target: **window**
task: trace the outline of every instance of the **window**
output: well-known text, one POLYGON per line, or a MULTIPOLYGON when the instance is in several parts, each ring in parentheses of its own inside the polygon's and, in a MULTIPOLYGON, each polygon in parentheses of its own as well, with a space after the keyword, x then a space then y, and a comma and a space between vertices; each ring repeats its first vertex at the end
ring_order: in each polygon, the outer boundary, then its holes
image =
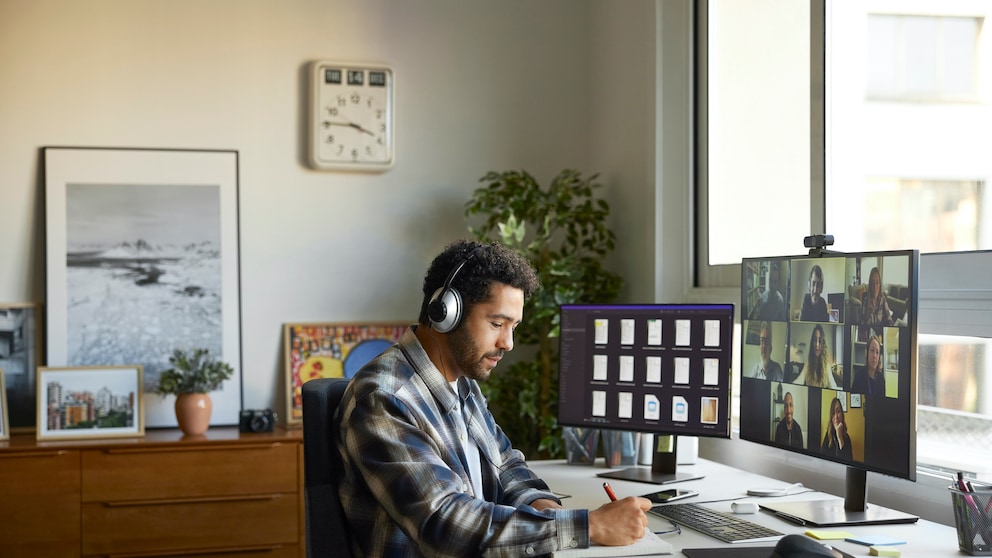
POLYGON ((825 11, 825 137, 825 232, 835 235, 841 250, 917 248, 924 252, 992 249, 992 238, 981 224, 992 212, 983 190, 992 176, 992 161, 986 155, 992 147, 992 112, 987 96, 983 99, 978 84, 992 77, 992 66, 980 56, 990 48, 981 33, 986 14, 992 14, 992 4, 978 0, 909 0, 897 3, 876 0, 865 2, 827 1, 825 11))
MULTIPOLYGON (((974 325, 974 309, 992 310, 992 289, 971 283, 969 264, 949 263, 925 253, 978 251, 974 257, 992 261, 992 202, 985 189, 992 177, 992 55, 992 35, 985 30, 992 4, 984 0, 814 1, 809 3, 786 0, 701 0, 698 18, 697 151, 697 232, 695 281, 697 288, 734 287, 740 279, 740 258, 804 252, 799 239, 813 233, 832 233, 836 250, 847 251, 917 248, 924 252, 923 265, 951 265, 951 271, 922 286, 920 315, 947 317, 948 322, 974 325)), ((992 448, 992 432, 992 326, 983 317, 980 327, 950 329, 924 318, 919 339, 919 460, 922 465, 972 471, 992 479, 992 448), (972 463, 962 463, 964 456, 977 453, 972 463)))
POLYGON ((710 195, 701 205, 710 209, 707 217, 708 250, 700 260, 712 266, 739 263, 742 257, 796 252, 809 232, 811 189, 796 186, 810 183, 810 51, 808 27, 810 4, 788 0, 710 0, 706 30, 698 34, 709 54, 697 58, 702 67, 697 75, 708 78, 705 106, 705 139, 697 148, 706 159, 710 195))
POLYGON ((985 189, 992 175, 992 99, 990 95, 992 34, 983 32, 992 4, 983 0, 924 0, 851 2, 818 0, 809 3, 786 0, 711 0, 700 3, 698 44, 705 54, 699 55, 698 146, 699 172, 696 287, 731 287, 740 277, 736 266, 742 257, 799 253, 801 237, 822 232, 834 235, 837 250, 920 248, 924 252, 992 249, 992 227, 982 225, 992 213, 985 189))

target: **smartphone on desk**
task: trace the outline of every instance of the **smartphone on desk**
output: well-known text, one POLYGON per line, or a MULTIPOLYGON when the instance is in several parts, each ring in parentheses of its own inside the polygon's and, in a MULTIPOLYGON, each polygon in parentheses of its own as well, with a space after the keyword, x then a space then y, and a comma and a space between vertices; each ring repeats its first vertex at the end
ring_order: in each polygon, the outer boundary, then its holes
POLYGON ((697 491, 684 489, 669 489, 643 495, 642 497, 649 499, 654 504, 665 504, 699 495, 697 491))

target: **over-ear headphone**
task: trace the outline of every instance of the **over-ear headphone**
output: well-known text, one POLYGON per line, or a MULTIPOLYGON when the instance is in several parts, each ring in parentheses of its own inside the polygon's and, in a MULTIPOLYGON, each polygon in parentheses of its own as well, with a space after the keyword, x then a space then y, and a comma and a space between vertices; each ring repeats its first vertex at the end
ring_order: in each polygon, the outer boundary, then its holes
POLYGON ((484 246, 477 246, 469 254, 454 267, 445 280, 442 287, 438 288, 433 294, 428 306, 428 316, 431 328, 440 333, 447 333, 455 329, 462 319, 463 309, 462 298, 458 290, 451 286, 454 279, 464 266, 477 255, 484 246))

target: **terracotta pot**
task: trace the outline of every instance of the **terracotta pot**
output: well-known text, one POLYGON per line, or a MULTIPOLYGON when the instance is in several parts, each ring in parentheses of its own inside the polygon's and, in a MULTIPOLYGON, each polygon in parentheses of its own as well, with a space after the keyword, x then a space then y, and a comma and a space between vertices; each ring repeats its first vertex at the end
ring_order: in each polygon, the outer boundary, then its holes
POLYGON ((208 429, 212 410, 212 403, 209 394, 203 393, 178 394, 175 404, 175 410, 179 428, 185 435, 201 435, 208 429))

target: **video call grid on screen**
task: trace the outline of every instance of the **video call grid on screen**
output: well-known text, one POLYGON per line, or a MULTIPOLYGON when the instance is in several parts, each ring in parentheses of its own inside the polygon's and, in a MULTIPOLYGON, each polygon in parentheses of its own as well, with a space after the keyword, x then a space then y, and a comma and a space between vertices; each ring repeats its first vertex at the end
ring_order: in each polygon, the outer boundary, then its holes
POLYGON ((904 478, 915 477, 916 371, 919 253, 913 250, 876 252, 830 253, 819 257, 801 256, 744 259, 742 263, 741 406, 741 438, 904 478), (829 435, 832 423, 831 406, 838 400, 851 443, 849 453, 831 447, 829 435), (873 310, 865 297, 875 282, 885 299, 884 309, 873 310), (830 371, 829 375, 810 374, 817 360, 814 346, 820 346, 830 371), (792 424, 800 428, 786 428, 786 401, 792 409, 792 424), (870 381, 867 370, 871 361, 879 372, 870 381), (818 290, 819 305, 811 302, 813 289, 818 290), (767 339, 769 355, 765 361, 762 344, 767 339))
POLYGON ((733 305, 646 304, 642 305, 562 305, 561 311, 559 402, 559 424, 660 433, 729 437, 730 387, 733 329, 733 305))

